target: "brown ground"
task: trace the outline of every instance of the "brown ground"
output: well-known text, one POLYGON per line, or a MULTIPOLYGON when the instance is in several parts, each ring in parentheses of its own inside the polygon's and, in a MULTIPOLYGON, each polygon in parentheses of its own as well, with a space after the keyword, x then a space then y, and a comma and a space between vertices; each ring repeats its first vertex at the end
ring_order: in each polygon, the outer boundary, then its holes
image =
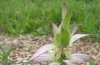
MULTIPOLYGON (((10 50, 8 49, 13 48, 19 46, 19 48, 18 48, 14 51, 10 53, 9 59, 15 62, 14 63, 14 64, 11 65, 25 65, 25 64, 28 60, 31 55, 41 46, 45 44, 49 44, 53 42, 54 40, 52 36, 47 36, 43 35, 45 36, 40 36, 26 35, 22 35, 17 37, 13 36, 7 36, 1 35, 0 38, 0 46, 1 46, 6 50, 10 50)), ((100 44, 98 43, 84 42, 83 42, 79 40, 75 43, 74 44, 74 45, 76 49, 74 49, 74 52, 77 53, 85 53, 93 57, 94 58, 96 63, 99 63, 100 62, 100 52, 99 54, 100 50, 100 44)), ((39 65, 41 64, 28 64, 31 65, 39 65)), ((86 65, 90 65, 87 63, 83 64, 86 65)), ((42 64, 41 65, 46 65, 44 64, 46 63, 42 64)), ((83 65, 82 63, 81 65, 83 65)), ((100 65, 100 64, 97 64, 99 65, 100 65)))

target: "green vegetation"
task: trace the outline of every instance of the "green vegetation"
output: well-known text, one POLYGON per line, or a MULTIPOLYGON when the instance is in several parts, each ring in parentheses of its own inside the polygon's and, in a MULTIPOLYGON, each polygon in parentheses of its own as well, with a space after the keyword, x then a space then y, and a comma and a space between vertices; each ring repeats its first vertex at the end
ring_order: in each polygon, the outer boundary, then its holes
POLYGON ((16 49, 14 48, 10 49, 9 51, 5 51, 2 47, 0 47, 0 51, 3 51, 1 52, 3 53, 0 52, 0 63, 2 63, 4 65, 9 65, 9 64, 13 62, 9 60, 8 57, 11 51, 12 53, 12 51, 16 49))
POLYGON ((74 26, 78 26, 80 27, 78 31, 78 32, 82 33, 86 33, 95 34, 93 38, 97 40, 100 39, 100 1, 98 0, 0 0, 0 32, 2 32, 8 34, 8 33, 13 35, 26 34, 28 33, 38 35, 48 34, 52 32, 51 29, 52 29, 50 24, 51 22, 55 22, 57 25, 60 24, 61 20, 61 10, 63 1, 65 1, 67 6, 67 9, 71 8, 72 9, 72 13, 73 13, 71 21, 72 27, 74 26))

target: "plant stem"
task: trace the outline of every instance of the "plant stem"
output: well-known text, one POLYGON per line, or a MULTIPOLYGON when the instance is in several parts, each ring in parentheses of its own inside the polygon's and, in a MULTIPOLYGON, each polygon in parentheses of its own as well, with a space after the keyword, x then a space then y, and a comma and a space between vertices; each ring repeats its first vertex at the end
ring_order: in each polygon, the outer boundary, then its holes
POLYGON ((63 53, 64 51, 62 47, 61 52, 61 65, 63 65, 63 53))

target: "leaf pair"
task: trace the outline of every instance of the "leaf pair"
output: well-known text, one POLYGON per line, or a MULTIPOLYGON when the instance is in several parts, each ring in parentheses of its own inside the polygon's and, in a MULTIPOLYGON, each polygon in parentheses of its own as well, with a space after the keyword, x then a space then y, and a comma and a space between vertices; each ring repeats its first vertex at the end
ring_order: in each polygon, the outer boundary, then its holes
POLYGON ((67 11, 66 7, 65 2, 64 2, 62 10, 62 22, 59 27, 59 28, 53 23, 52 23, 54 35, 56 42, 56 43, 58 46, 59 47, 65 48, 66 47, 69 45, 70 38, 69 27, 70 22, 72 13, 71 8, 67 13, 67 11))

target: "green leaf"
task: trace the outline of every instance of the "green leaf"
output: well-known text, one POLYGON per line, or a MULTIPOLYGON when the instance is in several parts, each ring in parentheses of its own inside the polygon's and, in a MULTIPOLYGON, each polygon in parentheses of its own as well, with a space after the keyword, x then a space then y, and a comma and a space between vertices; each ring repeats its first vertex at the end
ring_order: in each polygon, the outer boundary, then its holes
POLYGON ((7 53, 4 51, 2 47, 0 47, 1 51, 2 49, 3 54, 7 53))
POLYGON ((4 55, 0 53, 0 56, 4 55))
POLYGON ((60 33, 60 29, 52 22, 51 24, 52 24, 54 36, 56 39, 56 35, 60 33))
POLYGON ((89 60, 89 64, 92 65, 96 65, 94 62, 90 61, 89 60))
POLYGON ((10 49, 10 50, 6 52, 6 56, 8 56, 10 53, 11 52, 17 48, 14 48, 10 49))
POLYGON ((56 35, 56 42, 58 46, 59 47, 64 48, 68 47, 70 39, 70 35, 68 31, 64 32, 60 32, 62 33, 56 35))
POLYGON ((94 60, 94 58, 90 56, 89 58, 90 60, 94 60))
POLYGON ((67 12, 66 5, 64 1, 62 11, 62 21, 64 19, 67 12))
POLYGON ((60 34, 57 34, 55 38, 56 43, 58 47, 62 47, 61 44, 60 34))
POLYGON ((61 31, 69 31, 69 26, 71 18, 72 13, 71 9, 70 9, 63 20, 62 19, 61 31))

